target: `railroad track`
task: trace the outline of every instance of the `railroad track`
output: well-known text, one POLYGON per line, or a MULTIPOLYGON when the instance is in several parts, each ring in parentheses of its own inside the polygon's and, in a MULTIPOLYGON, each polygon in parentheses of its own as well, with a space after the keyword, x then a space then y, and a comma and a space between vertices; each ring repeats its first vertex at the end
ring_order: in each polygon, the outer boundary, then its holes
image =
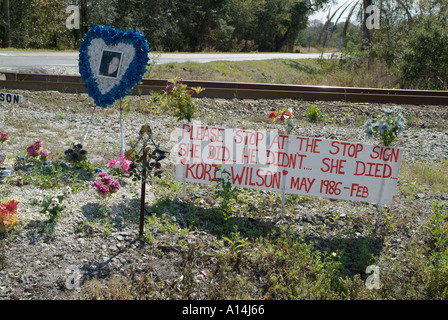
MULTIPOLYGON (((409 90, 341 87, 297 85, 265 84, 184 80, 190 87, 201 87, 206 89, 196 97, 255 99, 259 98, 272 99, 281 99, 290 98, 308 100, 324 100, 356 102, 415 104, 438 105, 448 105, 448 91, 409 90)), ((81 76, 37 74, 3 73, 0 76, 0 89, 17 89, 37 91, 45 91, 50 90, 71 93, 86 93, 86 88, 81 76)), ((154 91, 163 90, 167 84, 167 79, 143 79, 131 92, 136 95, 147 95, 154 91)))

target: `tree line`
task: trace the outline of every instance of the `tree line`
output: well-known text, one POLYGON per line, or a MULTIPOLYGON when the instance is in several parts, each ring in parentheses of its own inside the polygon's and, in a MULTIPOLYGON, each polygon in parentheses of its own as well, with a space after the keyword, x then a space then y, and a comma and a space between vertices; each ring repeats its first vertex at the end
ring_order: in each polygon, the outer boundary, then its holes
POLYGON ((401 88, 447 89, 448 77, 448 0, 349 0, 340 7, 329 9, 335 0, 116 0, 0 0, 0 37, 3 47, 29 48, 78 49, 80 42, 92 24, 99 24, 124 29, 137 29, 145 35, 153 51, 167 52, 174 51, 233 51, 237 52, 258 51, 293 51, 296 45, 306 46, 312 35, 314 46, 321 47, 338 45, 346 55, 338 62, 344 69, 351 68, 354 74, 360 72, 373 73, 375 68, 380 68, 385 76, 391 75, 397 78, 401 88), (66 9, 70 4, 80 7, 80 29, 68 30, 66 26, 67 16, 66 9), (380 29, 366 29, 366 22, 370 15, 365 9, 372 4, 380 8, 380 29), (327 19, 322 23, 308 20, 311 14, 324 8, 328 9, 327 19))
POLYGON ((201 51, 206 50, 229 51, 291 51, 296 43, 300 32, 308 26, 308 16, 328 4, 333 0, 185 0, 179 1, 171 0, 2 0, 2 7, 0 19, 2 42, 3 46, 13 46, 19 48, 35 48, 76 49, 84 35, 93 23, 124 29, 137 29, 143 33, 154 50, 163 51, 201 51), (70 5, 77 5, 80 10, 80 30, 68 30, 65 23, 68 15, 64 10, 70 5))

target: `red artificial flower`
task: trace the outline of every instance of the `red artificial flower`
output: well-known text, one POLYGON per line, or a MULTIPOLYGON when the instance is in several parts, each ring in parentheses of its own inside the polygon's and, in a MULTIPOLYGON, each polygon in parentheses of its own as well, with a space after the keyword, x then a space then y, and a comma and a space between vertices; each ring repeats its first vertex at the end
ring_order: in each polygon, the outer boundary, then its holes
POLYGON ((165 88, 166 93, 167 92, 170 92, 174 86, 175 85, 171 84, 169 85, 165 88))
POLYGON ((292 113, 288 110, 285 111, 281 114, 284 116, 291 117, 292 115, 292 113))
POLYGON ((11 212, 15 211, 17 207, 20 202, 19 201, 11 200, 6 204, 6 210, 10 212, 11 212))
POLYGON ((273 119, 277 117, 277 112, 276 111, 272 111, 269 115, 269 119, 273 119))

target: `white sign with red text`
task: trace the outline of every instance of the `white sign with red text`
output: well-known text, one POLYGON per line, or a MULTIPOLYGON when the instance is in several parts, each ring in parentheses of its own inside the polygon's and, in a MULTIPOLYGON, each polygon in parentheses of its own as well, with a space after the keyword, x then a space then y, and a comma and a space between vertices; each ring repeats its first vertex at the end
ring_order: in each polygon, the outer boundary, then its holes
POLYGON ((220 171, 225 170, 230 173, 232 185, 241 187, 336 199, 362 201, 380 205, 393 203, 403 153, 401 149, 374 145, 280 134, 276 131, 258 130, 228 129, 198 124, 183 124, 180 129, 176 168, 176 180, 185 182, 208 183, 215 183, 217 177, 215 168, 219 165, 220 171))

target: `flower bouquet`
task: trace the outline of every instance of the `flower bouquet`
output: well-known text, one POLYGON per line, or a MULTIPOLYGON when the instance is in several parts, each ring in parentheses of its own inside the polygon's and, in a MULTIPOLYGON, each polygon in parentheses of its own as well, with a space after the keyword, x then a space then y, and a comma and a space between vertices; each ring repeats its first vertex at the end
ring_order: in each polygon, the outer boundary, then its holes
POLYGON ((269 119, 273 120, 274 122, 285 123, 285 121, 287 126, 286 131, 288 135, 289 135, 294 128, 294 122, 292 118, 294 117, 293 112, 292 114, 292 109, 283 108, 283 109, 277 112, 278 111, 272 111, 269 115, 269 119))
POLYGON ((43 148, 43 144, 41 140, 35 140, 34 144, 30 145, 27 147, 27 151, 28 157, 34 160, 47 161, 49 156, 50 156, 50 152, 47 149, 43 148))
POLYGON ((100 172, 97 176, 101 179, 99 180, 95 180, 91 185, 96 191, 98 196, 102 199, 108 199, 115 193, 120 189, 120 185, 118 181, 113 180, 108 174, 104 172, 100 172))
POLYGON ((13 200, 11 200, 7 202, 5 201, 0 201, 0 233, 3 233, 7 231, 7 227, 10 228, 14 227, 16 223, 20 222, 21 220, 22 219, 18 217, 19 214, 17 210, 17 206, 21 202, 13 200))
POLYGON ((110 160, 109 164, 108 165, 109 168, 117 172, 117 174, 123 174, 121 173, 129 174, 130 172, 130 166, 132 162, 131 160, 126 159, 125 155, 121 155, 119 158, 110 160))
POLYGON ((401 107, 397 106, 393 106, 395 107, 383 109, 383 114, 378 116, 378 120, 369 119, 363 124, 362 128, 363 130, 369 138, 376 137, 380 139, 383 146, 390 146, 394 140, 398 137, 398 134, 404 131, 405 127, 405 120, 401 113, 401 107))
POLYGON ((68 208, 71 194, 71 188, 67 187, 64 192, 61 192, 53 196, 44 194, 33 198, 32 203, 36 205, 41 205, 41 213, 49 214, 49 221, 51 222, 56 221, 60 213, 64 210, 68 208))
MULTIPOLYGON (((4 132, 0 131, 0 146, 4 143, 10 141, 9 138, 9 134, 4 132)), ((6 159, 6 154, 2 153, 0 153, 0 166, 6 159)))
POLYGON ((84 147, 80 144, 76 144, 72 146, 74 147, 68 149, 64 151, 65 156, 65 160, 70 163, 80 166, 87 162, 87 151, 82 148, 84 147))

